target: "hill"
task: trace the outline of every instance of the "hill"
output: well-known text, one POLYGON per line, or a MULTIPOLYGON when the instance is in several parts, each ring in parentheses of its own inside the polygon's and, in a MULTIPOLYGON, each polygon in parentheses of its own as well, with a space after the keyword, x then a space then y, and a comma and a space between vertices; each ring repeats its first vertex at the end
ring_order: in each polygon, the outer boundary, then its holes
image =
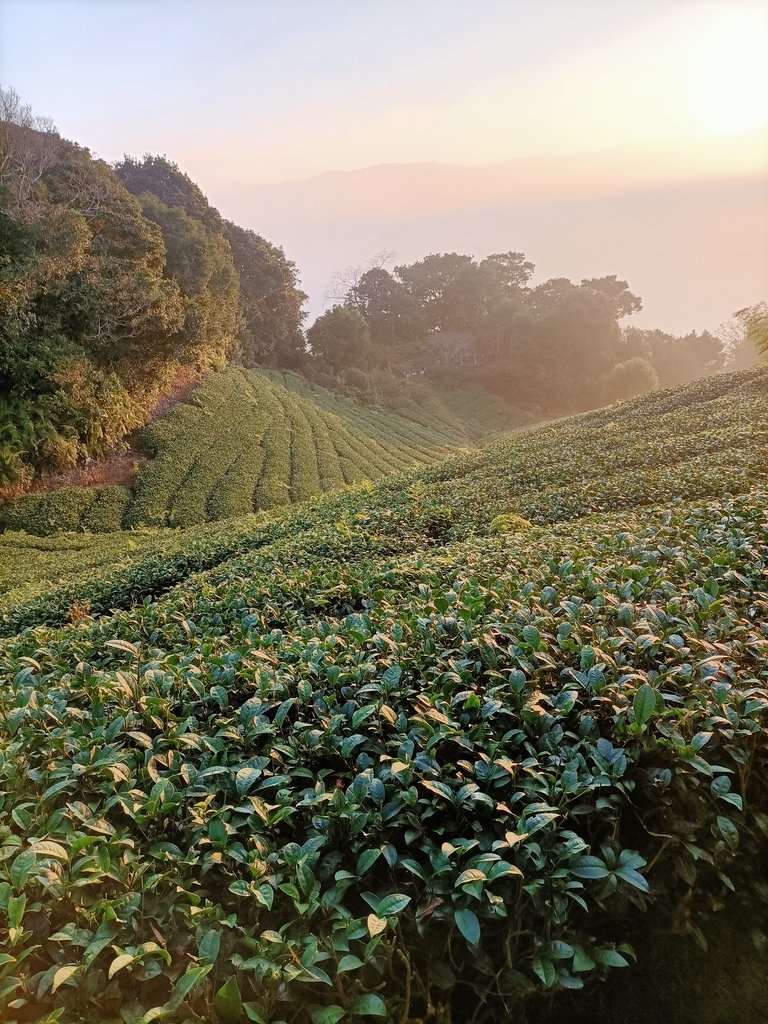
POLYGON ((165 157, 126 158, 113 168, 57 133, 50 119, 37 117, 12 89, 0 86, 0 248, 3 254, 0 279, 0 501, 32 488, 41 478, 68 471, 85 460, 104 457, 147 420, 153 407, 170 392, 177 377, 222 368, 237 358, 249 364, 293 365, 305 355, 302 306, 307 296, 299 289, 296 269, 281 250, 252 231, 223 220, 196 185, 165 157))
MULTIPOLYGON (((264 237, 223 218, 196 183, 164 156, 126 157, 112 167, 58 134, 49 119, 36 116, 13 90, 0 85, 0 247, 7 256, 0 275, 0 503, 56 487, 61 479, 86 479, 92 463, 117 465, 118 454, 139 431, 150 462, 130 488, 60 490, 50 500, 33 498, 8 511, 5 524, 40 534, 63 530, 100 532, 139 526, 184 526, 268 509, 346 484, 428 462, 530 420, 577 412, 748 364, 754 355, 748 335, 762 304, 745 307, 725 330, 729 343, 707 331, 679 336, 623 325, 642 309, 642 298, 614 273, 574 281, 560 276, 532 284, 535 267, 523 252, 505 247, 484 257, 448 250, 388 268, 391 256, 382 252, 360 267, 338 271, 329 290, 338 301, 305 329, 305 300, 296 265, 264 237), (181 403, 161 424, 148 422, 185 385, 217 371, 190 402, 181 403), (298 369, 317 384, 368 403, 365 412, 294 376, 298 369), (419 398, 402 398, 393 414, 369 410, 412 393, 421 385, 419 398), (271 377, 254 377, 238 367, 269 369, 271 377)), ((481 172, 462 170, 463 188, 481 172)), ((350 208, 357 202, 354 189, 344 192, 350 208)), ((550 174, 534 167, 542 185, 550 174)), ((117 485, 130 475, 122 464, 117 485)))
POLYGON ((185 526, 244 515, 300 501, 319 493, 436 461, 533 420, 532 416, 483 390, 454 390, 441 395, 425 390, 423 401, 401 398, 395 411, 364 406, 310 382, 300 374, 280 371, 262 372, 235 366, 208 376, 202 385, 138 435, 135 449, 150 459, 130 486, 99 488, 72 487, 25 496, 0 511, 0 520, 7 527, 42 536, 69 531, 104 532, 147 526, 185 526))
MULTIPOLYGON (((642 921, 704 941, 724 904, 743 916, 739 954, 766 935, 760 875, 768 818, 766 601, 768 452, 768 370, 719 377, 543 426, 482 451, 238 521, 156 533, 38 539, 9 532, 0 539, 4 570, 0 726, 3 784, 0 896, 8 930, 0 976, 7 1020, 31 1020, 58 1009, 61 1021, 182 1019, 324 1022, 368 1020, 517 1020, 525 1001, 566 991, 589 1006, 589 983, 629 964, 642 921)), ((701 1005, 667 1010, 670 1024, 757 1020, 768 991, 758 970, 738 994, 714 971, 701 1005)), ((642 1001, 610 1022, 650 1020, 642 1001)), ((665 1000, 664 976, 653 979, 659 1007, 665 1000)))

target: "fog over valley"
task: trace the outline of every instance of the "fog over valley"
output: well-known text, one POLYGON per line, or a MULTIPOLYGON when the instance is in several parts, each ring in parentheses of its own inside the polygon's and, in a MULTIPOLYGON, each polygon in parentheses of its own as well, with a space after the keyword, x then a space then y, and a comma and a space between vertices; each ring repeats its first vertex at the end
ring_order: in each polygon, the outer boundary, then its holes
POLYGON ((643 299, 644 309, 630 323, 678 333, 715 328, 759 294, 768 280, 768 131, 758 130, 686 147, 621 147, 596 153, 522 158, 495 165, 474 167, 435 163, 377 165, 353 171, 331 171, 306 179, 270 184, 229 183, 213 174, 209 194, 225 215, 281 241, 298 268, 313 317, 332 301, 327 290, 336 271, 365 264, 376 253, 392 251, 394 262, 408 262, 428 252, 459 251, 482 257, 513 245, 536 264, 535 280, 619 273, 643 299))

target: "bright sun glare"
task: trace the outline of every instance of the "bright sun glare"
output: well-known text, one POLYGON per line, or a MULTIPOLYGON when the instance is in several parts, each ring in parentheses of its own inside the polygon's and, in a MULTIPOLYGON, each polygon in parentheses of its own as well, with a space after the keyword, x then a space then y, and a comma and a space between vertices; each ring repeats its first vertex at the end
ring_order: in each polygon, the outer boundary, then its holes
POLYGON ((732 4, 726 14, 707 26, 701 45, 696 48, 695 64, 691 78, 691 97, 694 117, 710 132, 721 133, 749 130, 768 123, 768 13, 762 4, 758 6, 732 4))

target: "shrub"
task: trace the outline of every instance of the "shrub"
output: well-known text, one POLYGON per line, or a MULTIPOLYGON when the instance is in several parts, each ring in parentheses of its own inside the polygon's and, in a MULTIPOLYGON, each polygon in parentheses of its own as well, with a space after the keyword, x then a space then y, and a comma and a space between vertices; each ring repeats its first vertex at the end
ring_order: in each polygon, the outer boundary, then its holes
POLYGON ((653 390, 659 387, 659 378, 655 369, 646 359, 636 356, 617 364, 606 377, 604 388, 606 398, 608 402, 626 400, 653 390))
POLYGON ((533 525, 530 521, 515 513, 503 513, 494 518, 490 524, 490 533, 495 534, 500 534, 525 531, 532 529, 533 525))
POLYGON ((520 549, 525 575, 509 569, 504 540, 479 536, 429 553, 420 540, 395 563, 384 553, 415 518, 412 503, 389 484, 349 509, 346 523, 304 509, 304 531, 247 554, 149 604, 56 634, 18 636, 0 649, 0 668, 10 684, 0 697, 0 758, 5 794, 0 824, 9 824, 0 871, 0 901, 12 924, 4 973, 14 1002, 7 1019, 58 1008, 68 1024, 87 1000, 92 1019, 130 1003, 144 1015, 206 1015, 212 1005, 223 1020, 244 1004, 253 1020, 413 1019, 431 1004, 433 1020, 459 1018, 461 992, 470 993, 477 1022, 516 1018, 529 995, 577 988, 631 962, 631 923, 652 907, 664 913, 692 902, 695 915, 730 885, 737 856, 753 858, 768 782, 762 739, 768 720, 764 645, 750 611, 761 598, 768 551, 762 538, 765 494, 560 528, 520 549), (712 646, 728 641, 728 663, 711 657, 712 646))
POLYGON ((7 529, 22 531, 39 536, 47 536, 55 533, 81 530, 83 519, 96 498, 96 492, 87 488, 70 487, 47 493, 27 495, 3 507, 2 512, 2 521, 7 529))
POLYGON ((315 438, 310 423, 300 403, 294 401, 287 404, 287 409, 290 417, 291 433, 290 500, 294 502, 305 500, 320 492, 321 484, 318 467, 318 459, 315 446, 315 438))
POLYGON ((96 498, 85 513, 82 520, 82 528, 86 531, 92 533, 107 533, 120 531, 122 527, 122 520, 129 501, 129 491, 126 487, 118 486, 110 486, 95 492, 96 498))
POLYGON ((233 367, 224 372, 210 375, 188 399, 142 432, 139 444, 152 459, 135 481, 123 524, 130 528, 143 525, 177 527, 306 500, 321 492, 360 479, 380 476, 446 457, 459 436, 464 443, 466 436, 443 412, 429 413, 412 404, 407 415, 364 407, 315 385, 298 373, 277 371, 265 373, 233 367))

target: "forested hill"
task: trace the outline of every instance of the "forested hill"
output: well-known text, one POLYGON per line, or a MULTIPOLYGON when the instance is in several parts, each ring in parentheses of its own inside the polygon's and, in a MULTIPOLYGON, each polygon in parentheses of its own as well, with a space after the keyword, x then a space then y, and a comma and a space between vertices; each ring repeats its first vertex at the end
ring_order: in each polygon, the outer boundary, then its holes
MULTIPOLYGON (((534 265, 519 251, 498 252, 481 259, 458 253, 434 253, 414 262, 388 268, 385 256, 358 270, 338 274, 333 287, 338 302, 304 332, 304 300, 294 265, 277 245, 222 218, 195 183, 165 156, 127 157, 113 167, 60 136, 49 120, 35 116, 12 89, 0 91, 0 503, 88 460, 113 453, 146 422, 160 398, 182 394, 212 371, 236 364, 282 371, 299 370, 317 384, 373 406, 417 405, 425 385, 444 395, 484 394, 489 408, 515 407, 538 419, 579 411, 751 363, 756 355, 745 334, 755 317, 745 316, 733 335, 692 332, 681 338, 626 325, 642 302, 616 274, 574 282, 560 278, 533 284, 534 265)), ((406 445, 421 447, 417 432, 406 445)), ((345 477, 341 464, 330 475, 345 477)), ((376 459, 367 475, 377 475, 376 459)))
POLYGON ((290 366, 304 346, 302 331, 304 294, 298 288, 295 268, 280 250, 253 232, 224 221, 189 178, 165 158, 127 159, 114 168, 59 135, 48 121, 35 117, 11 90, 0 90, 0 355, 0 494, 24 487, 36 474, 62 470, 89 456, 99 456, 113 449, 127 433, 142 425, 158 397, 181 381, 227 365, 235 356, 249 363, 272 362, 290 366))

